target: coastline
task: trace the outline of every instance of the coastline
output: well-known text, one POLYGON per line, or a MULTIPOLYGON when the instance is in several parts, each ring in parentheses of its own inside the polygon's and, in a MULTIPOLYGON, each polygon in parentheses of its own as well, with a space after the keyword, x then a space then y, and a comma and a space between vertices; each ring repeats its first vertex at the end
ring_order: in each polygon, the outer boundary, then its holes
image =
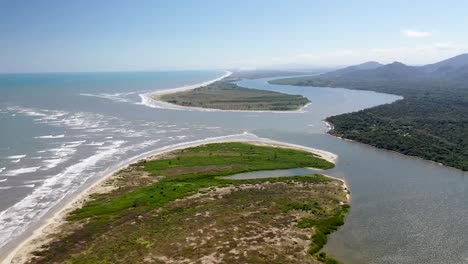
POLYGON ((230 112, 253 113, 303 113, 306 111, 304 109, 311 105, 311 102, 308 103, 296 110, 286 111, 264 110, 228 110, 209 108, 182 106, 166 102, 159 98, 164 95, 169 94, 191 90, 212 84, 213 83, 221 80, 228 77, 234 73, 227 70, 224 75, 218 78, 214 79, 201 83, 190 85, 174 88, 153 92, 148 93, 140 94, 141 102, 140 104, 153 108, 157 108, 174 110, 195 111, 220 112, 230 112))
POLYGON ((329 178, 342 182, 343 191, 346 193, 346 196, 348 204, 350 203, 351 199, 351 194, 349 190, 349 188, 345 180, 343 179, 328 175, 329 174, 321 174, 329 178))
MULTIPOLYGON (((19 241, 7 255, 5 259, 0 263, 23 263, 27 261, 31 258, 30 254, 49 242, 51 238, 49 236, 60 231, 59 227, 64 223, 68 214, 82 206, 89 198, 94 193, 107 192, 112 190, 110 186, 106 186, 106 182, 111 179, 117 172, 138 160, 152 158, 172 151, 211 143, 234 142, 243 142, 263 146, 283 147, 311 152, 328 161, 335 163, 338 157, 337 155, 326 151, 308 147, 257 137, 254 134, 245 133, 241 134, 224 136, 225 137, 210 138, 172 145, 161 148, 142 154, 127 161, 116 169, 112 171, 77 193, 62 206, 49 216, 43 220, 35 230, 27 237, 23 241, 19 241)), ((348 190, 343 179, 334 178, 343 182, 343 189, 348 190)))
POLYGON ((229 71, 225 71, 224 75, 220 77, 200 83, 174 88, 158 91, 140 94, 139 95, 142 100, 140 104, 150 107, 155 108, 165 108, 173 110, 179 108, 173 107, 178 105, 176 105, 165 102, 161 100, 155 100, 154 97, 157 96, 162 96, 162 95, 190 90, 209 85, 213 83, 221 80, 233 74, 233 72, 229 71))
POLYGON ((466 172, 462 170, 454 167, 449 166, 439 162, 422 158, 422 157, 404 154, 400 152, 397 151, 384 148, 380 148, 370 144, 364 143, 359 141, 346 138, 332 134, 331 132, 334 128, 333 124, 327 121, 323 121, 327 126, 327 130, 325 133, 326 135, 348 142, 350 142, 358 144, 381 151, 399 155, 405 158, 410 158, 419 161, 427 162, 431 164, 439 166, 457 171, 466 172))

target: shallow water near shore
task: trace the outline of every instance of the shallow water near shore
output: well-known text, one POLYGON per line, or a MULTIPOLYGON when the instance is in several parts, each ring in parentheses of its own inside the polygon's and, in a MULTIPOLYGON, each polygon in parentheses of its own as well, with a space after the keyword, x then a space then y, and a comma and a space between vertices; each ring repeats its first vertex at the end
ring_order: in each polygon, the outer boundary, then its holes
POLYGON ((339 139, 325 134, 327 128, 322 120, 327 116, 354 111, 398 100, 398 96, 370 92, 340 89, 283 86, 267 84, 267 79, 238 81, 241 86, 305 95, 313 102, 301 114, 187 111, 148 107, 141 104, 140 94, 202 82, 219 77, 224 73, 220 72, 169 72, 147 73, 81 74, 14 75, 0 76, 0 118, 2 126, 0 147, 0 247, 7 248, 32 222, 36 221, 64 197, 79 189, 84 183, 98 179, 106 169, 115 167, 124 160, 158 148, 190 141, 234 135, 253 137, 258 136, 333 152, 338 155, 337 167, 325 173, 345 180, 351 191, 351 210, 344 226, 331 236, 325 250, 345 263, 468 263, 468 231, 465 227, 468 220, 468 175, 458 170, 448 168, 429 162, 339 139))

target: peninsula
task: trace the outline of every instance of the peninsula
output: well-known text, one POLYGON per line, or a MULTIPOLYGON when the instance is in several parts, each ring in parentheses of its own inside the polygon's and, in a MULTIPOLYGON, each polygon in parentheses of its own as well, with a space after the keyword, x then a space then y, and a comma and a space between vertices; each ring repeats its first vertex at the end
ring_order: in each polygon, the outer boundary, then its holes
POLYGON ((49 233, 40 235, 17 253, 13 263, 250 263, 287 263, 291 262, 310 263, 339 263, 320 250, 327 241, 328 235, 342 225, 349 207, 347 203, 348 191, 343 181, 318 174, 290 177, 246 180, 234 180, 224 177, 243 172, 265 170, 312 167, 322 169, 334 168, 334 158, 321 152, 312 152, 290 146, 269 144, 264 142, 222 142, 195 146, 162 153, 129 165, 115 173, 99 185, 93 188, 91 194, 76 202, 77 206, 49 233))
POLYGON ((226 110, 266 111, 293 111, 298 110, 310 102, 308 99, 300 95, 293 95, 277 92, 255 89, 241 87, 234 83, 232 79, 224 79, 198 88, 171 93, 157 94, 152 94, 152 100, 161 101, 179 106, 226 110))

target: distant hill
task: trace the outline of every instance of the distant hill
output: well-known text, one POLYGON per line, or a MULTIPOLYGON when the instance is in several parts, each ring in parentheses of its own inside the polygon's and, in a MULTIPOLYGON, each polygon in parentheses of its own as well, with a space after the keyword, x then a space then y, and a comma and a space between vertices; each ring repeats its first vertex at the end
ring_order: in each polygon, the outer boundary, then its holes
POLYGON ((338 77, 342 75, 346 74, 360 70, 366 70, 378 68, 384 65, 374 61, 371 61, 357 65, 351 66, 342 69, 336 70, 325 74, 331 76, 338 77))
POLYGON ((362 69, 362 64, 353 66, 311 77, 291 78, 269 81, 275 84, 320 87, 337 87, 363 90, 367 90, 400 95, 405 98, 390 104, 382 105, 357 112, 328 117, 327 121, 334 124, 334 129, 331 133, 340 137, 354 140, 381 148, 392 150, 408 155, 416 156, 468 171, 468 53, 435 63, 422 66, 409 66, 400 62, 396 62, 372 68, 362 69))
POLYGON ((373 69, 358 70, 353 72, 350 72, 342 76, 346 78, 361 79, 363 78, 368 79, 390 80, 399 79, 406 79, 411 78, 420 77, 421 71, 415 67, 406 65, 402 63, 398 62, 395 62, 373 69))
POLYGON ((464 54, 436 63, 423 66, 409 66, 399 62, 395 62, 385 65, 375 62, 369 62, 349 67, 326 73, 319 76, 326 78, 333 78, 359 80, 385 80, 389 81, 404 80, 415 80, 424 79, 428 80, 433 79, 449 79, 452 81, 461 81, 468 80, 468 54, 464 54))
POLYGON ((468 54, 463 54, 447 59, 437 63, 431 64, 426 65, 421 67, 424 71, 428 73, 432 73, 438 71, 459 70, 457 69, 466 68, 467 65, 468 67, 468 54))

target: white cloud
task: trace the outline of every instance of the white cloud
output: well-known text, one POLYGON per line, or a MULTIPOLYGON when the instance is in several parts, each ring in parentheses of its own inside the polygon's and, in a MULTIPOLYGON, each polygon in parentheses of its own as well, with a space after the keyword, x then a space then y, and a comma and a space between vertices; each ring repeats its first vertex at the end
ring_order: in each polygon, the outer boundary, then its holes
POLYGON ((407 37, 416 38, 430 37, 434 35, 434 32, 426 31, 420 31, 409 29, 405 29, 407 30, 402 30, 401 33, 407 37))
POLYGON ((286 65, 298 64, 305 65, 317 65, 326 66, 347 65, 356 64, 368 61, 377 61, 383 63, 390 63, 394 61, 398 61, 412 65, 417 65, 433 63, 464 53, 468 53, 468 45, 449 42, 437 43, 425 45, 365 49, 359 50, 352 50, 348 49, 323 52, 304 53, 281 57, 259 58, 253 58, 242 60, 232 61, 226 66, 231 67, 254 67, 259 68, 267 66, 275 66, 280 67, 286 65))

